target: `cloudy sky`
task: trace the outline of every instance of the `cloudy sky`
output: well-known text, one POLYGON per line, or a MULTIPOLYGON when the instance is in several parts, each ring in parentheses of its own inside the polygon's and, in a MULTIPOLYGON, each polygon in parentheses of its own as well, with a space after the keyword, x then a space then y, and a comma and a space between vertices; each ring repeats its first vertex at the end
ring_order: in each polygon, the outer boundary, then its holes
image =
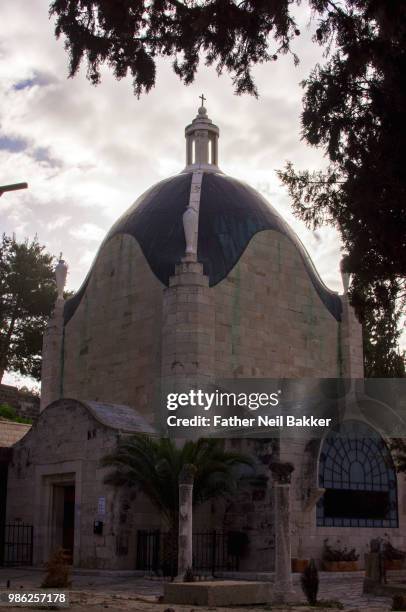
POLYGON ((292 216, 288 197, 274 172, 290 159, 299 168, 318 169, 326 163, 321 152, 307 147, 300 139, 301 81, 321 57, 320 50, 310 41, 309 16, 303 7, 298 15, 302 35, 294 41, 301 60, 299 67, 294 67, 291 55, 260 67, 255 72, 260 98, 234 96, 229 76, 218 78, 214 70, 202 67, 194 84, 186 88, 171 70, 170 62, 159 61, 156 88, 138 101, 132 93, 131 80, 115 81, 106 68, 101 85, 94 87, 85 79, 84 68, 75 79, 67 79, 67 59, 62 40, 55 41, 52 22, 48 17, 48 3, 43 0, 14 0, 0 4, 1 41, 0 47, 0 184, 27 181, 30 189, 4 195, 0 200, 0 230, 8 233, 15 232, 19 239, 36 235, 55 256, 61 251, 69 265, 68 289, 78 289, 104 236, 112 224, 147 187, 161 179, 180 171, 184 165, 184 126, 194 118, 199 102, 198 96, 204 91, 209 116, 221 129, 219 163, 224 172, 248 182, 263 193, 276 208, 289 220, 311 254, 323 280, 331 289, 342 291, 339 272, 340 244, 336 231, 329 227, 313 233, 292 216))

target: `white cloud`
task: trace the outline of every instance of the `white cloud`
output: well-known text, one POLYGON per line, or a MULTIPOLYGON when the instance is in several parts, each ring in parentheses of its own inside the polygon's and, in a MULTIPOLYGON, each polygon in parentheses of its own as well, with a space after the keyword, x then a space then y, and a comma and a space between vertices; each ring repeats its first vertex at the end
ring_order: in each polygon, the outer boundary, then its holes
POLYGON ((20 375, 16 373, 10 372, 5 372, 2 380, 2 384, 16 386, 19 388, 24 387, 35 392, 40 392, 41 387, 40 383, 30 377, 20 375))
POLYGON ((49 222, 48 222, 46 226, 48 230, 54 230, 65 226, 71 219, 71 217, 66 215, 64 216, 58 217, 53 220, 49 222))
POLYGON ((93 223, 84 223, 70 230, 70 235, 78 239, 85 241, 94 241, 101 242, 106 233, 104 229, 98 226, 93 223))
POLYGON ((93 262, 97 252, 97 248, 93 248, 95 249, 86 249, 81 255, 79 261, 80 265, 86 267, 86 269, 89 269, 92 263, 93 262))

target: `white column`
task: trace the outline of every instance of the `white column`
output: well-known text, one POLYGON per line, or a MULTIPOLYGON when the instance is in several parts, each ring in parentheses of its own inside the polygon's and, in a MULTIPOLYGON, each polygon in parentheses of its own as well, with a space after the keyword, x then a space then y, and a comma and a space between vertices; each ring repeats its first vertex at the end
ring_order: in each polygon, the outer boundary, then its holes
POLYGON ((54 311, 48 323, 43 336, 41 376, 41 390, 40 411, 44 410, 50 403, 61 397, 61 389, 63 338, 63 329, 64 325, 63 312, 65 303, 63 299, 58 298, 56 302, 54 311))
POLYGON ((178 572, 177 581, 183 581, 187 570, 192 568, 193 562, 193 484, 195 472, 195 466, 187 464, 182 469, 179 478, 179 524, 178 547, 178 572))
POLYGON ((289 463, 273 462, 270 466, 274 482, 274 506, 275 528, 275 568, 274 591, 274 601, 280 603, 284 603, 288 601, 292 592, 291 557, 290 522, 290 481, 293 470, 293 465, 289 463))
POLYGON ((41 377, 41 395, 40 410, 42 411, 47 405, 61 397, 63 354, 64 314, 64 291, 68 269, 66 262, 62 258, 62 252, 55 269, 55 276, 57 292, 57 297, 54 310, 49 320, 43 336, 41 377))

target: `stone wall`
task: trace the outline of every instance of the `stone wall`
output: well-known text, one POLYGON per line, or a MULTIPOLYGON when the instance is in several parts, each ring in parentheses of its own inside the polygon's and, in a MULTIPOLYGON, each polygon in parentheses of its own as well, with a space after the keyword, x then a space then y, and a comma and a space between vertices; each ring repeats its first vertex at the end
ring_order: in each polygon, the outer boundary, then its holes
POLYGON ((275 377, 289 378, 304 377, 340 377, 339 324, 327 309, 316 292, 298 251, 286 237, 274 231, 262 231, 253 237, 239 261, 226 278, 213 288, 216 305, 216 377, 275 377))
POLYGON ((358 528, 342 527, 317 527, 316 510, 318 482, 318 462, 321 440, 313 438, 298 440, 285 440, 278 448, 272 440, 231 439, 226 442, 228 450, 250 454, 256 461, 255 473, 251 475, 249 469, 244 470, 236 492, 231 500, 226 503, 217 501, 207 504, 196 511, 194 523, 197 530, 216 529, 220 531, 237 531, 246 533, 249 540, 248 552, 240 561, 240 571, 250 571, 261 572, 274 570, 274 491, 268 465, 270 460, 274 456, 293 463, 295 467, 290 488, 292 557, 304 559, 314 558, 321 565, 324 539, 328 538, 331 545, 335 545, 338 539, 340 547, 355 548, 359 556, 359 566, 364 567, 364 553, 368 552, 371 539, 389 537, 393 545, 406 551, 406 494, 405 477, 402 473, 397 475, 399 528, 379 527, 362 527, 358 528))
MULTIPOLYGON (((358 358, 362 351, 361 333, 354 334, 355 321, 349 331, 346 324, 337 322, 317 294, 297 249, 286 237, 274 231, 264 231, 256 234, 227 278, 208 291, 215 307, 215 361, 213 378, 270 377, 339 377, 346 373, 344 358, 349 352, 349 341, 352 336, 357 356, 351 367, 352 375, 362 376, 362 364, 358 358)), ((82 301, 65 329, 62 390, 62 396, 113 402, 134 406, 141 414, 150 415, 162 374, 161 365, 167 363, 169 356, 161 355, 163 320, 163 286, 153 274, 137 242, 130 236, 117 236, 106 244, 98 258, 82 301)), ((181 328, 180 313, 170 313, 171 326, 181 328)), ((190 300, 196 287, 190 287, 190 300)), ((165 350, 172 350, 167 341, 165 350)))
POLYGON ((292 553, 293 557, 321 560, 324 540, 328 538, 330 544, 334 546, 339 540, 339 547, 355 548, 359 556, 359 564, 362 568, 364 564, 364 553, 369 552, 370 541, 374 538, 384 538, 388 536, 395 547, 406 550, 406 540, 405 529, 406 525, 405 478, 403 474, 397 474, 399 527, 395 528, 383 527, 325 527, 317 526, 316 517, 316 507, 317 495, 312 499, 312 494, 318 489, 318 462, 321 440, 289 440, 289 444, 282 456, 284 460, 292 461, 296 468, 292 475, 291 494, 291 513, 292 553))
MULTIPOLYGON (((118 236, 107 243, 99 255, 81 303, 65 329, 62 387, 63 397, 127 404, 152 419, 154 402, 162 376, 175 379, 176 368, 201 364, 204 378, 259 378, 340 377, 350 371, 353 376, 362 376, 360 329, 353 319, 339 323, 326 308, 314 287, 297 250, 287 238, 274 231, 264 231, 255 235, 228 277, 212 288, 189 286, 181 265, 168 290, 153 275, 137 242, 129 236, 118 236), (204 328, 210 323, 212 327, 214 318, 214 362, 208 354, 213 348, 212 331, 204 328), (352 355, 351 368, 345 363, 346 355, 352 355), (355 350, 351 348, 351 338, 355 338, 355 350), (194 304, 189 313, 187 304, 194 304)), ((44 417, 22 447, 17 449, 10 483, 14 501, 24 489, 22 504, 12 501, 10 519, 19 511, 31 513, 27 499, 36 497, 34 523, 38 525, 38 537, 47 538, 42 517, 50 506, 50 493, 59 473, 74 480, 80 491, 78 506, 80 517, 75 564, 90 567, 134 568, 136 528, 160 526, 160 517, 141 498, 134 500, 129 491, 115 497, 102 483, 103 474, 97 461, 115 444, 116 435, 96 423, 73 402, 45 409, 44 417), (98 497, 104 495, 107 501, 108 516, 103 537, 92 534, 98 497), (43 467, 33 470, 32 464, 43 467)), ((249 534, 251 552, 240 568, 250 570, 273 569, 273 491, 260 461, 258 472, 252 479, 243 479, 237 495, 229 507, 212 505, 209 519, 214 528, 241 530, 249 534)), ((292 448, 289 456, 296 466, 292 488, 293 504, 292 512, 295 532, 293 540, 298 555, 299 531, 306 534, 301 540, 304 553, 319 555, 324 535, 315 525, 314 508, 305 509, 303 494, 307 489, 301 469, 305 447, 292 448)), ((243 441, 241 448, 261 457, 258 441, 243 441)), ((207 518, 202 509, 196 514, 196 527, 207 528, 207 518)), ((42 561, 50 546, 38 547, 42 561)), ((316 479, 317 467, 309 472, 316 479)), ((370 539, 366 529, 361 536, 370 539)))
POLYGON ((250 455, 256 463, 256 468, 254 474, 249 467, 240 467, 240 478, 236 494, 226 507, 223 520, 223 526, 226 531, 236 531, 245 533, 248 537, 248 549, 240 561, 240 571, 272 571, 274 567, 274 518, 273 489, 269 470, 267 466, 271 458, 277 451, 276 442, 268 439, 234 439, 227 441, 228 450, 250 455))
POLYGON ((80 304, 65 330, 62 396, 123 404, 135 407, 142 415, 149 416, 159 380, 161 364, 160 353, 163 286, 150 269, 136 241, 130 236, 117 236, 108 242, 99 255, 88 286, 80 304))
POLYGON ((39 397, 22 392, 16 387, 2 384, 0 384, 0 404, 6 403, 14 407, 18 416, 30 419, 34 422, 38 419, 39 415, 40 398, 39 397))
POLYGON ((115 448, 119 432, 103 425, 97 421, 83 404, 70 400, 63 400, 45 408, 40 419, 25 438, 14 446, 12 462, 9 467, 7 517, 8 522, 19 520, 34 526, 34 564, 40 564, 47 560, 50 552, 62 544, 57 525, 61 523, 61 516, 57 516, 57 490, 66 485, 75 485, 75 533, 74 564, 79 567, 119 569, 134 569, 136 550, 136 530, 139 525, 159 526, 161 518, 152 512, 150 502, 139 496, 134 504, 134 495, 126 491, 119 491, 103 482, 108 469, 100 467, 100 459, 115 448), (104 521, 103 534, 97 535, 93 533, 94 520, 104 521), (102 497, 105 501, 105 513, 99 514, 99 501, 102 497))

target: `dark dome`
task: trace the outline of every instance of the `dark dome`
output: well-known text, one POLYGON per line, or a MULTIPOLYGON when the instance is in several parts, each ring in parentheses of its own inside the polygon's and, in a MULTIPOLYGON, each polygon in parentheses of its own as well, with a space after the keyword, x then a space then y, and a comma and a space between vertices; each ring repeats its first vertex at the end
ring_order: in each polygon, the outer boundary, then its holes
MULTIPOLYGON (((341 301, 338 295, 330 291, 321 280, 305 248, 290 227, 256 190, 242 182, 218 172, 204 172, 201 189, 198 236, 198 261, 203 263, 205 273, 209 278, 209 286, 214 286, 226 277, 239 259, 253 236, 259 231, 274 230, 286 236, 297 248, 313 284, 318 294, 329 311, 337 320, 341 320, 341 301)), ((180 263, 186 248, 182 216, 189 203, 192 176, 192 172, 185 172, 159 182, 144 193, 114 225, 103 242, 101 248, 113 237, 119 234, 129 234, 137 240, 154 274, 163 284, 168 285, 170 276, 174 274, 175 264, 180 263)), ((92 272, 92 267, 80 289, 65 305, 65 323, 71 318, 81 300, 92 272)))

